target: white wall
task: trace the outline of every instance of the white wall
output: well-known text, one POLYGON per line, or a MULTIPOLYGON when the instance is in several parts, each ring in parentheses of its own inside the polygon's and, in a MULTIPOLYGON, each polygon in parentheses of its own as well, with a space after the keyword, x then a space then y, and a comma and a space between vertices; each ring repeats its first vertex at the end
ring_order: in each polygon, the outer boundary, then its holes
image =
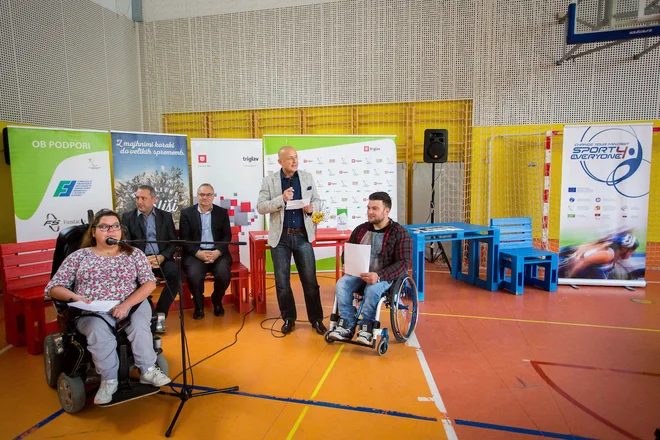
MULTIPOLYGON (((42 0, 35 2, 16 0, 0 0, 0 120, 68 128, 139 130, 141 125, 139 62, 137 27, 130 19, 88 0, 42 0)), ((118 1, 117 5, 125 4, 126 0, 118 1)))
MULTIPOLYGON (((568 0, 468 0, 463 2, 440 0, 347 0, 335 2, 141 23, 141 43, 145 129, 159 131, 161 114, 168 112, 221 110, 471 98, 475 102, 474 125, 506 125, 660 119, 660 48, 635 61, 631 57, 644 48, 644 40, 628 42, 556 67, 555 63, 561 56, 564 39, 564 26, 556 21, 557 14, 566 12, 568 0)), ((210 11, 212 0, 205 0, 193 7, 210 11)), ((264 7, 269 2, 255 2, 264 7)))
MULTIPOLYGON (((332 2, 337 0, 189 0, 185 1, 179 0, 143 0, 143 15, 144 21, 152 21, 167 20, 233 13, 238 12, 262 10, 315 4, 332 2)), ((98 0, 101 1, 112 1, 110 0, 98 0)))

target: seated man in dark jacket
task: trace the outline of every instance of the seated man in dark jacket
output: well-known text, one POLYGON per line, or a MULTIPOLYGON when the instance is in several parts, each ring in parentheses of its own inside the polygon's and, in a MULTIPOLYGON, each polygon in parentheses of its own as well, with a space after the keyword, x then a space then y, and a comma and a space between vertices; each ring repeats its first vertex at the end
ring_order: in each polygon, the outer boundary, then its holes
POLYGON ((411 264, 412 240, 406 229, 388 217, 392 204, 390 196, 383 191, 370 194, 367 208, 368 222, 359 225, 352 233, 348 243, 371 244, 369 272, 359 276, 345 275, 336 283, 336 294, 340 317, 337 328, 328 335, 333 340, 349 340, 353 338, 356 321, 356 310, 353 304, 353 293, 364 289, 363 297, 362 319, 357 322, 358 328, 357 342, 367 345, 371 344, 377 305, 383 293, 387 291, 394 280, 406 274, 411 264))
POLYGON ((222 302, 225 293, 230 284, 232 259, 228 246, 232 236, 230 222, 227 210, 212 203, 215 197, 214 187, 207 183, 203 183, 198 189, 197 193, 198 203, 181 211, 180 228, 181 239, 191 242, 184 245, 183 265, 195 306, 193 316, 195 320, 204 319, 204 282, 207 271, 214 275, 214 289, 211 297, 215 316, 224 316, 225 311, 222 302), (221 242, 216 244, 212 242, 221 242))
POLYGON ((175 246, 169 242, 177 239, 174 222, 171 213, 162 210, 154 206, 157 201, 157 196, 154 188, 148 185, 139 185, 135 193, 136 203, 136 209, 123 213, 121 223, 125 230, 125 236, 127 240, 144 240, 157 243, 134 243, 133 246, 140 249, 146 254, 154 274, 165 278, 166 284, 161 293, 156 308, 156 313, 164 316, 159 318, 156 333, 165 333, 164 320, 173 301, 178 293, 179 288, 177 275, 178 271, 177 266, 173 259, 175 246))

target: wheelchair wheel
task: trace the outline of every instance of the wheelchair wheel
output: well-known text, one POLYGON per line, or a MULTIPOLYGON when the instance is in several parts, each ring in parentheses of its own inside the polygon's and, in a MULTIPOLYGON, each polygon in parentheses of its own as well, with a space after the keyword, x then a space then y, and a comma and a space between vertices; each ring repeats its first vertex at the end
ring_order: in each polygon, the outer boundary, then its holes
POLYGON ((393 288, 390 303, 390 316, 392 331, 397 341, 401 342, 405 342, 413 332, 417 323, 418 305, 418 294, 416 286, 412 278, 407 276, 397 280, 393 288))
POLYGON ((63 353, 58 353, 58 348, 56 340, 62 336, 58 333, 54 333, 46 336, 44 343, 43 355, 45 376, 47 384, 52 388, 56 388, 57 386, 59 376, 63 369, 62 365, 63 361, 63 353))
POLYGON ((384 356, 388 349, 388 341, 384 338, 381 337, 376 348, 379 356, 384 356))
POLYGON ((324 335, 324 339, 327 344, 331 344, 335 342, 335 340, 330 338, 329 339, 329 335, 331 331, 332 330, 327 330, 324 335))
POLYGON ((169 368, 167 360, 163 354, 159 353, 157 356, 156 364, 160 369, 166 376, 169 376, 169 368))
POLYGON ((84 382, 81 377, 71 377, 61 372, 57 382, 58 396, 62 409, 71 414, 79 412, 85 405, 86 401, 86 395, 84 382))

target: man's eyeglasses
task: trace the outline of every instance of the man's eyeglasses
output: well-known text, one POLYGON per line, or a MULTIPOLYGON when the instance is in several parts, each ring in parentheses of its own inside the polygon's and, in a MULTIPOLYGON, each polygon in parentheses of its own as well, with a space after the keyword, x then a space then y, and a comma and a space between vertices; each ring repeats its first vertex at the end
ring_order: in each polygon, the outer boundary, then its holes
POLYGON ((213 197, 214 195, 214 193, 197 193, 198 197, 213 197))
POLYGON ((100 230, 105 232, 109 230, 116 231, 120 230, 122 228, 121 227, 120 223, 115 223, 110 225, 108 224, 100 224, 95 227, 100 230))

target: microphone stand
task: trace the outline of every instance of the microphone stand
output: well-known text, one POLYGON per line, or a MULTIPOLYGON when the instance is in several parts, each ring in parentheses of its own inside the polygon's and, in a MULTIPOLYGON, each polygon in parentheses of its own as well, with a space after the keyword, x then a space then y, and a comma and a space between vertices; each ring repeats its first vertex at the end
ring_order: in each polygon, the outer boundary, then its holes
MULTIPOLYGON (((181 338, 181 358, 183 383, 179 392, 160 391, 159 393, 180 398, 180 404, 164 436, 170 438, 174 426, 186 402, 192 398, 200 397, 212 394, 224 393, 238 391, 240 386, 235 386, 193 393, 192 386, 187 383, 187 372, 188 368, 187 363, 186 343, 183 308, 179 307, 180 328, 181 338)), ((223 242, 219 241, 209 242, 200 242, 181 240, 159 241, 137 240, 117 240, 117 243, 136 244, 152 244, 157 243, 174 244, 175 248, 175 260, 177 264, 177 277, 180 299, 183 294, 182 284, 183 276, 182 263, 183 253, 182 249, 184 244, 222 244, 245 245, 245 242, 223 242)))

